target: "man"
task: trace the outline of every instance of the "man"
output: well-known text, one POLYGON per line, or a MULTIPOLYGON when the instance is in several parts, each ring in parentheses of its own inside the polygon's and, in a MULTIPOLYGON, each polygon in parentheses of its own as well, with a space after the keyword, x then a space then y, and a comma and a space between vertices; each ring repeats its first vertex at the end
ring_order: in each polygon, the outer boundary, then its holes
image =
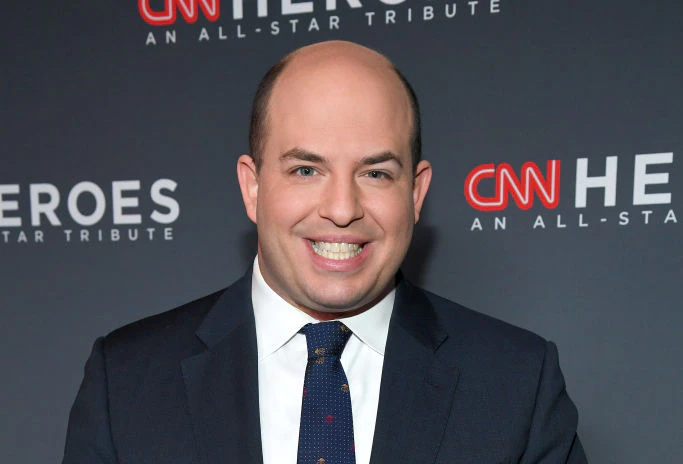
POLYGON ((419 110, 412 89, 388 60, 372 50, 347 42, 326 42, 298 49, 272 68, 261 83, 254 102, 250 142, 252 154, 240 156, 236 170, 247 213, 258 229, 258 252, 252 271, 231 287, 171 311, 127 326, 96 342, 70 420, 64 463, 359 463, 586 463, 576 432, 577 413, 565 390, 555 347, 538 336, 461 307, 414 287, 397 272, 408 248, 432 176, 431 165, 420 158, 419 110), (320 327, 345 333, 339 352, 331 355, 311 342, 320 327), (335 414, 320 415, 318 409, 328 407, 333 395, 335 414), (333 378, 338 387, 316 393, 333 378))

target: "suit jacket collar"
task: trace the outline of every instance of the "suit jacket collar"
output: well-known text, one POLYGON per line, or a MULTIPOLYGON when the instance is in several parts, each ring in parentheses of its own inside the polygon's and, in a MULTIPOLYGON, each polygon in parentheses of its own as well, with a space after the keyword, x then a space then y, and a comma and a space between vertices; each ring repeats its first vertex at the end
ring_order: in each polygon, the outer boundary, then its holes
POLYGON ((423 291, 404 279, 401 272, 397 277, 397 293, 391 325, 400 327, 411 335, 421 344, 435 351, 449 338, 446 329, 442 326, 432 305, 423 291))
MULTIPOLYGON (((371 459, 372 464, 434 462, 445 430, 459 372, 439 350, 449 337, 425 293, 398 276, 396 298, 389 329, 382 378, 382 382, 371 459)), ((262 463, 258 398, 258 360, 255 325, 251 300, 251 269, 220 296, 196 333, 208 350, 183 361, 182 368, 195 435, 202 464, 215 464, 227 462, 262 463)))
POLYGON ((208 313, 196 333, 197 337, 210 349, 229 336, 236 330, 254 323, 251 295, 251 283, 252 267, 237 281, 225 290, 208 313))

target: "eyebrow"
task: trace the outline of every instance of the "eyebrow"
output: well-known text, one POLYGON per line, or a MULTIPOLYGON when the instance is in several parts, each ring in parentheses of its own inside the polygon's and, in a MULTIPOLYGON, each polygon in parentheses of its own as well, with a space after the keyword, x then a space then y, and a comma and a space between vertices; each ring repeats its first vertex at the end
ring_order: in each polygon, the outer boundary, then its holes
MULTIPOLYGON (((287 151, 280 156, 281 161, 297 160, 323 164, 327 164, 327 159, 321 155, 296 147, 287 151)), ((397 155, 390 151, 386 151, 366 156, 361 159, 358 164, 367 166, 381 163, 389 161, 393 161, 397 163, 400 168, 403 168, 403 164, 401 160, 397 155)))
POLYGON ((401 160, 397 155, 389 151, 379 153, 367 156, 361 159, 360 164, 363 165, 372 165, 381 163, 389 161, 394 161, 398 164, 400 168, 403 168, 403 164, 401 160))
POLYGON ((324 157, 315 153, 296 147, 287 151, 280 156, 280 160, 283 161, 295 160, 306 161, 316 163, 326 164, 326 161, 324 157))

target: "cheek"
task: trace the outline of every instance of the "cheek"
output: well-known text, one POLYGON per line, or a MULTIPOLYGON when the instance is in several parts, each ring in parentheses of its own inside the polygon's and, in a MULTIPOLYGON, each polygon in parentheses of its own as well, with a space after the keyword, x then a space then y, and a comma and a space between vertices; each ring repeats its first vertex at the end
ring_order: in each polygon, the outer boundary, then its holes
POLYGON ((316 196, 301 192, 288 186, 283 186, 279 188, 262 189, 259 193, 257 213, 258 220, 260 225, 276 228, 289 228, 301 221, 309 214, 313 207, 312 201, 316 196))
POLYGON ((411 201, 404 195, 392 195, 379 201, 373 202, 371 207, 372 215, 387 236, 393 237, 397 240, 409 239, 410 237, 414 222, 414 209, 411 201))

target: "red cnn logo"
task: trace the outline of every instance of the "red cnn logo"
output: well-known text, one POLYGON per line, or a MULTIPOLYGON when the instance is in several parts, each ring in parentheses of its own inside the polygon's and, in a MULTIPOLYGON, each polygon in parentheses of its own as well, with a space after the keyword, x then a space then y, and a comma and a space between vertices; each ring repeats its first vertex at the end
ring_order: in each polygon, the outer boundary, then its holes
POLYGON ((216 21, 220 15, 220 0, 165 0, 165 7, 163 11, 154 11, 149 7, 150 0, 138 0, 138 7, 141 17, 149 24, 155 26, 161 26, 175 24, 177 16, 176 11, 178 9, 186 22, 193 23, 197 20, 200 8, 205 16, 209 21, 216 21))
POLYGON ((545 208, 552 209, 559 204, 560 160, 548 160, 546 168, 546 174, 544 178, 538 166, 532 162, 525 162, 521 170, 521 180, 517 176, 511 166, 506 163, 500 163, 496 169, 495 164, 485 164, 478 166, 470 172, 465 181, 464 189, 465 197, 470 205, 474 208, 483 211, 497 211, 504 210, 508 205, 508 197, 511 196, 520 209, 526 210, 532 207, 535 193, 545 208), (486 197, 481 195, 478 190, 479 184, 483 179, 493 178, 495 182, 495 191, 493 197, 486 197))

